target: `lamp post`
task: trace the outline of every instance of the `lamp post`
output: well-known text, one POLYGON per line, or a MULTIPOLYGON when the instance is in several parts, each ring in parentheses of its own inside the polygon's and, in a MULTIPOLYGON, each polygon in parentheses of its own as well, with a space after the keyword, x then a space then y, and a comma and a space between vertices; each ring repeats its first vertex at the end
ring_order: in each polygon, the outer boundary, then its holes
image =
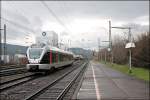
POLYGON ((112 42, 111 29, 111 21, 109 21, 109 46, 110 50, 108 51, 110 51, 111 59, 112 65, 113 63, 113 53, 112 46, 112 42))

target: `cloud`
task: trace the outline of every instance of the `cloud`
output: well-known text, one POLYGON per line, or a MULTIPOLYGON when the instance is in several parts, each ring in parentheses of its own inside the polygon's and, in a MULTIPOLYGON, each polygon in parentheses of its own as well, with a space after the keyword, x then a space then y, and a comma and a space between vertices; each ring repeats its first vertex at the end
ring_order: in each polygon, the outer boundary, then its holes
POLYGON ((22 23, 19 25, 25 26, 29 28, 28 26, 31 24, 28 18, 23 15, 20 13, 19 14, 15 12, 17 11, 13 10, 15 11, 11 11, 5 8, 5 10, 3 7, 2 12, 2 16, 1 17, 5 19, 9 20, 15 23, 22 23))
POLYGON ((137 35, 141 33, 148 32, 149 30, 149 25, 145 25, 133 23, 129 23, 125 25, 121 25, 127 27, 131 27, 132 32, 136 34, 133 35, 137 35))
MULTIPOLYGON (((40 35, 42 31, 55 31, 60 36, 59 38, 64 40, 67 44, 67 40, 70 39, 72 42, 72 46, 82 47, 87 48, 97 48, 97 44, 98 44, 97 38, 101 38, 101 41, 107 41, 108 39, 108 20, 112 20, 112 26, 129 26, 131 25, 133 27, 132 32, 135 35, 148 30, 149 24, 149 6, 148 1, 115 1, 111 2, 105 1, 54 1, 44 1, 48 6, 67 27, 70 31, 66 30, 56 19, 41 2, 42 1, 30 1, 32 2, 26 1, 23 2, 19 1, 12 1, 11 4, 12 6, 6 2, 2 0, 2 16, 16 23, 21 27, 19 27, 14 25, 9 23, 10 22, 3 21, 3 23, 7 23, 8 29, 8 41, 10 38, 10 41, 15 41, 12 39, 15 39, 22 44, 23 44, 24 41, 20 42, 20 38, 24 37, 27 32, 28 35, 28 33, 36 35, 40 35), (15 36, 16 36, 20 37, 16 39, 15 36)), ((125 31, 112 29, 112 35, 119 34, 121 34, 125 31)), ((107 45, 107 43, 103 43, 102 45, 107 45)))
POLYGON ((147 16, 141 16, 134 19, 136 20, 133 20, 133 23, 144 25, 149 25, 149 16, 145 15, 147 16))
POLYGON ((61 33, 61 36, 68 36, 69 34, 69 33, 64 31, 64 32, 61 33))

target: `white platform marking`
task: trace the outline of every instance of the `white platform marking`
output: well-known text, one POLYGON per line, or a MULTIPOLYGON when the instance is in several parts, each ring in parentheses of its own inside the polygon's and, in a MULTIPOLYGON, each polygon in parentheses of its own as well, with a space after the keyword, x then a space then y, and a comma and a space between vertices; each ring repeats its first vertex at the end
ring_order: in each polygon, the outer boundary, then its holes
POLYGON ((93 66, 91 64, 93 74, 94 82, 96 92, 97 100, 100 100, 100 96, 99 89, 95 76, 95 72, 93 66))

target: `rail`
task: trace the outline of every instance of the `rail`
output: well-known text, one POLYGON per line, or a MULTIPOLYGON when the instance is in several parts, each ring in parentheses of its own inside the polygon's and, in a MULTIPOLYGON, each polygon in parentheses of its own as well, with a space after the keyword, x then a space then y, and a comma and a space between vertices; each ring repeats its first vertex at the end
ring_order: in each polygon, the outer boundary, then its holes
POLYGON ((16 68, 12 69, 2 70, 0 72, 0 77, 5 76, 13 75, 16 74, 20 73, 27 72, 27 70, 24 66, 23 68, 16 68))
POLYGON ((79 73, 75 75, 75 76, 67 86, 61 93, 57 98, 56 100, 62 100, 64 96, 68 91, 73 84, 74 84, 75 80, 79 77, 82 72, 84 72, 84 70, 88 63, 86 63, 85 65, 84 63, 82 70, 81 68, 80 72, 77 72, 79 73))
MULTIPOLYGON (((53 86, 66 76, 68 75, 75 70, 79 68, 80 67, 75 67, 77 68, 74 68, 68 72, 64 74, 56 79, 51 83, 40 89, 36 92, 32 94, 23 100, 32 100, 36 98, 41 94, 45 92, 43 91, 45 91, 49 88, 53 86)), ((64 92, 60 94, 58 98, 62 97, 62 96, 66 91, 69 87, 70 85, 71 87, 71 84, 74 84, 71 82, 69 86, 67 88, 64 89, 66 90, 62 91, 64 92)), ((87 64, 85 63, 82 65, 84 66, 87 64)), ((77 76, 73 79, 76 79, 78 75, 75 75, 77 76)))

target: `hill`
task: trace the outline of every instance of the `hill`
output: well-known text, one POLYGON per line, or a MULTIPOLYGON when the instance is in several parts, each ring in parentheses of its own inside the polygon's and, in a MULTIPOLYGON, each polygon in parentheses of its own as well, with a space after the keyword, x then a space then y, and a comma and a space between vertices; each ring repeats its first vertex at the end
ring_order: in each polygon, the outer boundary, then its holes
POLYGON ((82 48, 70 48, 68 49, 74 53, 74 54, 81 55, 86 58, 87 58, 91 59, 92 57, 92 51, 91 50, 87 50, 82 48))
MULTIPOLYGON (((7 54, 9 55, 13 55, 17 53, 26 54, 27 47, 26 46, 14 45, 10 44, 6 44, 7 50, 7 54)), ((4 50, 3 46, 4 48, 4 44, 2 42, 2 54, 4 50)))

